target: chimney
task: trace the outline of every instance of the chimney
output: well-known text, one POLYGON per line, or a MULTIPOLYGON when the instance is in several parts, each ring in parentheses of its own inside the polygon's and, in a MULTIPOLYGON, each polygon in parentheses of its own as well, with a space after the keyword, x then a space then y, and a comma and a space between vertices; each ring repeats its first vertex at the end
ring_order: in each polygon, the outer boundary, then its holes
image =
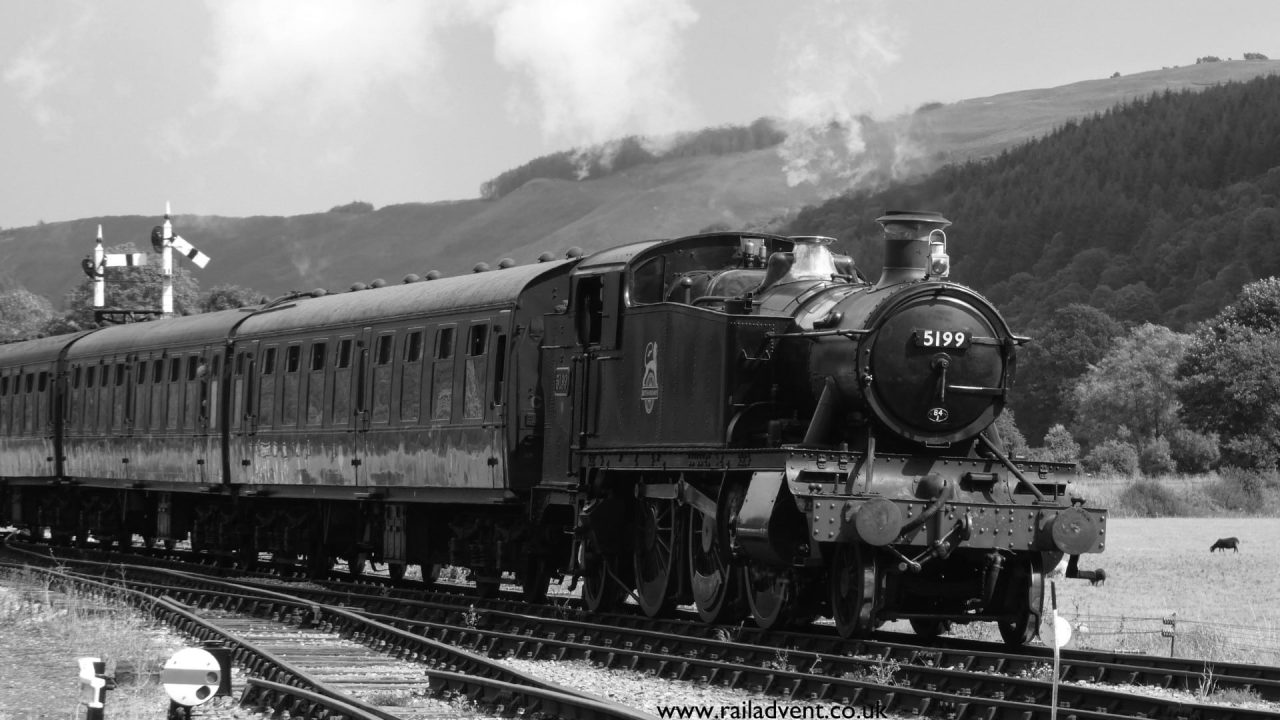
POLYGON ((922 279, 929 273, 931 248, 931 240, 936 238, 945 242, 945 235, 942 231, 952 223, 939 213, 923 211, 889 211, 877 220, 884 230, 884 258, 882 274, 876 285, 877 288, 922 279))

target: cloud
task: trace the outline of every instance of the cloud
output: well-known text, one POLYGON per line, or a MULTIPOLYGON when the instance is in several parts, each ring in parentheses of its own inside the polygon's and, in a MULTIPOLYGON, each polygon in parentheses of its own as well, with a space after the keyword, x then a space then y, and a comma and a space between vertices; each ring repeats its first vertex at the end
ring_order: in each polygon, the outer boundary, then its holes
POLYGON ((313 117, 359 114, 363 102, 375 89, 389 85, 404 89, 425 78, 436 65, 431 36, 443 20, 442 4, 412 0, 381 0, 375 4, 359 0, 206 0, 213 23, 213 101, 246 111, 303 109, 313 117))
POLYGON ((54 112, 47 99, 48 92, 57 83, 64 73, 54 65, 48 55, 53 39, 49 37, 42 42, 29 45, 12 61, 5 68, 3 77, 30 111, 38 124, 47 128, 54 122, 54 112))
POLYGON ((3 68, 3 81, 8 84, 39 126, 48 131, 63 131, 70 120, 57 107, 56 93, 71 77, 76 51, 95 20, 93 7, 70 7, 77 13, 70 22, 27 43, 3 68))
POLYGON ((687 0, 514 0, 504 3, 487 3, 495 39, 495 56, 501 67, 524 76, 531 84, 534 112, 546 137, 578 144, 595 143, 629 134, 661 134, 689 125, 692 119, 691 105, 679 89, 680 33, 699 18, 687 0))
POLYGON ((467 24, 493 30, 495 63, 516 77, 510 112, 532 118, 550 140, 579 144, 599 142, 628 134, 657 134, 688 127, 693 121, 691 104, 679 89, 680 34, 699 18, 688 0, 384 0, 372 4, 364 0, 205 0, 213 25, 211 101, 219 110, 256 112, 274 109, 332 120, 359 114, 364 100, 376 100, 375 91, 385 89, 422 93, 433 83, 467 77, 465 68, 448 77, 438 77, 439 56, 449 31, 467 24))

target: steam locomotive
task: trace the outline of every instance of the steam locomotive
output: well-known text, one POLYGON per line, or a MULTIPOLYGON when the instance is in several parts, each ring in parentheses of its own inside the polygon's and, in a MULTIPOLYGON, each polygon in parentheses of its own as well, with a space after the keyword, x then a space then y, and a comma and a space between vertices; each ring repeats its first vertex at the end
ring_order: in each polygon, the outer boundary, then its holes
POLYGON ((1106 511, 1089 507, 1072 491, 1075 465, 1009 458, 993 428, 1011 389, 1019 338, 984 297, 947 279, 946 219, 935 213, 891 212, 882 217, 886 263, 878 281, 870 282, 824 238, 721 231, 654 241, 454 277, 416 277, 350 292, 294 294, 257 307, 121 325, 0 346, 0 519, 58 543, 176 543, 247 566, 264 559, 325 570, 341 559, 356 573, 369 561, 386 564, 393 579, 418 564, 428 579, 443 564, 466 567, 482 594, 514 579, 532 601, 545 597, 550 576, 571 574, 591 612, 613 611, 630 598, 651 617, 691 604, 707 623, 751 619, 766 629, 832 616, 842 636, 864 635, 885 621, 905 618, 923 635, 944 632, 952 623, 995 622, 1008 643, 1023 644, 1038 633, 1046 573, 1066 558, 1068 577, 1089 577, 1077 559, 1104 548, 1106 511))

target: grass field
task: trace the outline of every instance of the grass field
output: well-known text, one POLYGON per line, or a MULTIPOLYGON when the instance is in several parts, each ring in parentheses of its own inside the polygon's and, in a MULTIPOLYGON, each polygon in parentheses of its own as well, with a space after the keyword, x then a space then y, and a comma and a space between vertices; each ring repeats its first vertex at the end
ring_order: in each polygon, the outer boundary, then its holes
POLYGON ((1102 567, 1108 572, 1105 584, 1095 587, 1081 580, 1056 580, 1059 612, 1079 628, 1070 647, 1103 648, 1168 655, 1171 640, 1161 637, 1162 619, 1176 615, 1175 654, 1215 661, 1233 661, 1280 665, 1280 557, 1273 549, 1280 545, 1280 518, 1113 518, 1108 521, 1108 541, 1104 554, 1082 556, 1082 568, 1102 567), (1209 552, 1209 547, 1218 537, 1240 537, 1240 553, 1209 552))

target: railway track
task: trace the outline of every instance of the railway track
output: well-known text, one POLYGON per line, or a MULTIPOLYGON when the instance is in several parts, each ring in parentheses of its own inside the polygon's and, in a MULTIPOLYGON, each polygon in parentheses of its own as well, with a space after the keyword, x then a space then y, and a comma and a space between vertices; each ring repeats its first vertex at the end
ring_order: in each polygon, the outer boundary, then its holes
POLYGON ((217 643, 232 650, 233 659, 249 677, 240 703, 277 714, 287 711, 293 717, 345 717, 353 720, 444 717, 506 715, 515 712, 534 718, 632 719, 649 717, 630 708, 550 683, 457 648, 411 636, 337 607, 324 608, 308 602, 287 604, 283 595, 268 602, 261 597, 207 591, 199 598, 187 592, 180 601, 165 586, 129 578, 130 573, 165 572, 110 564, 110 576, 65 568, 57 570, 5 563, 0 572, 42 572, 51 585, 76 587, 81 593, 111 595, 148 611, 194 640, 217 643), (360 641, 375 634, 381 639, 378 648, 360 641), (389 648, 385 638, 399 635, 400 642, 389 648), (335 617, 343 630, 334 630, 335 617))
MULTIPOLYGON (((866 641, 846 641, 822 631, 765 634, 748 628, 713 628, 678 620, 656 621, 632 615, 612 615, 603 622, 589 622, 567 604, 534 606, 511 600, 483 600, 470 596, 377 584, 373 577, 309 587, 291 584, 285 593, 261 580, 228 581, 176 570, 135 568, 129 574, 153 593, 165 593, 182 601, 212 609, 246 603, 262 605, 279 617, 313 618, 318 632, 339 633, 356 641, 403 655, 406 636, 467 648, 476 656, 587 661, 601 667, 630 669, 668 680, 683 680, 769 694, 791 700, 881 706, 898 713, 958 717, 1036 717, 1046 711, 1051 690, 1046 651, 1034 647, 1015 654, 997 645, 954 641, 927 648, 888 634, 866 641)), ((1072 651, 1064 654, 1059 704, 1078 719, 1119 717, 1274 718, 1276 709, 1251 709, 1202 704, 1196 695, 1205 679, 1203 663, 1184 659, 1072 651), (1156 691, 1152 697, 1140 694, 1139 687, 1156 691)), ((1246 665, 1215 664, 1213 679, 1217 688, 1236 688, 1273 703, 1280 697, 1280 669, 1246 665)), ((439 677, 436 692, 451 692, 454 678, 439 677)), ((505 706, 501 690, 490 690, 491 703, 505 706)))

